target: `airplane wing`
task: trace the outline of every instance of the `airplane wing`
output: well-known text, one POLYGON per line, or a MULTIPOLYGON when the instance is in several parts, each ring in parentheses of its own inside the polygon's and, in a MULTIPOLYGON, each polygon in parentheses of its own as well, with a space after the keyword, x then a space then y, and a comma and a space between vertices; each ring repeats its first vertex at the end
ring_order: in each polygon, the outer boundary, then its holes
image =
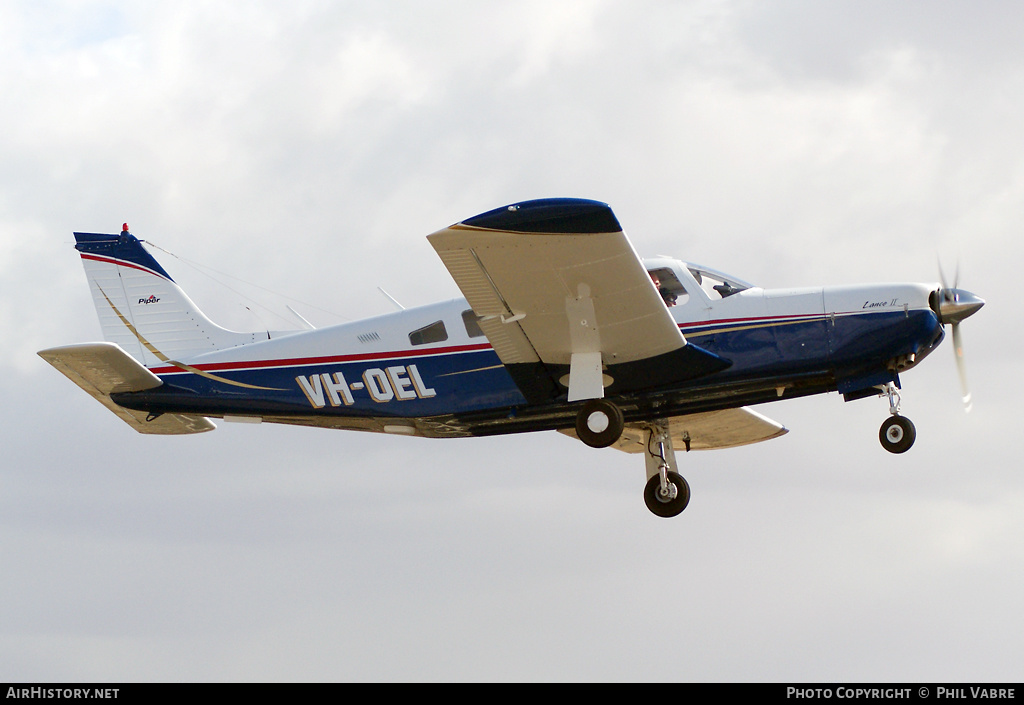
POLYGON ((216 429, 215 425, 205 417, 181 414, 163 414, 147 421, 148 413, 127 409, 113 402, 109 395, 120 392, 143 391, 161 386, 163 382, 116 344, 103 342, 65 346, 39 351, 40 356, 140 433, 165 435, 197 433, 216 429))
MULTIPOLYGON (((669 418, 664 420, 668 424, 673 446, 677 449, 705 450, 735 447, 770 440, 788 433, 788 429, 776 422, 747 407, 741 407, 719 411, 704 412, 669 418)), ((628 453, 644 453, 645 427, 635 424, 626 424, 621 437, 612 447, 628 453)), ((575 429, 563 429, 562 433, 576 438, 575 429)))
POLYGON ((544 199, 498 208, 427 236, 467 300, 499 358, 530 402, 548 401, 569 388, 568 401, 604 397, 604 386, 617 393, 670 384, 724 369, 730 363, 687 343, 609 206, 581 199, 544 199))

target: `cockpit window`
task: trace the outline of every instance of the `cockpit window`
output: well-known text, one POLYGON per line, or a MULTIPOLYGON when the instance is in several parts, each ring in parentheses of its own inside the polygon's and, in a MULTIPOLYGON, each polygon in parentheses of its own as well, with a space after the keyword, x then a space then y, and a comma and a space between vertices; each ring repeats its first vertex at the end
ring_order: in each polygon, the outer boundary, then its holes
POLYGON ((410 344, 415 345, 421 345, 438 342, 442 342, 448 339, 448 335, 443 321, 440 320, 427 326, 413 331, 409 333, 410 344))
POLYGON ((462 318, 467 334, 470 338, 481 337, 485 335, 479 324, 480 317, 477 316, 470 308, 462 312, 462 318))
POLYGON ((648 271, 651 278, 665 302, 667 306, 672 306, 684 304, 688 299, 689 296, 685 288, 671 268, 656 268, 648 271))
POLYGON ((688 270, 701 287, 712 300, 723 299, 745 290, 752 288, 751 284, 717 271, 697 266, 688 266, 688 270))

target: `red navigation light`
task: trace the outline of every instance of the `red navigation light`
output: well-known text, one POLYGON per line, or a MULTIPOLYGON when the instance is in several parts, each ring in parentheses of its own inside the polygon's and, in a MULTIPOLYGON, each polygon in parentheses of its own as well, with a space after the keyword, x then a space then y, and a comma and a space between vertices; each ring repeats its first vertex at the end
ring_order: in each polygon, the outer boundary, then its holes
POLYGON ((128 224, 126 223, 124 223, 122 228, 122 232, 129 232, 128 224))

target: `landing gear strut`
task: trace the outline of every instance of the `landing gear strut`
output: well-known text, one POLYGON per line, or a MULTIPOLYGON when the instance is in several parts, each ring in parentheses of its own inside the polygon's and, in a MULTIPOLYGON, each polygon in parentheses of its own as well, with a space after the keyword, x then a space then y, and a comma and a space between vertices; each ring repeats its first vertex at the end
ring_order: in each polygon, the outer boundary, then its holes
POLYGON ((678 474, 674 450, 668 428, 660 423, 647 430, 645 457, 648 479, 644 492, 645 502, 649 510, 657 516, 666 518, 677 516, 686 508, 690 497, 690 489, 684 478, 678 474))
POLYGON ((884 449, 893 454, 903 453, 910 449, 916 438, 916 430, 913 423, 907 418, 899 414, 900 408, 900 396, 895 384, 890 382, 880 396, 888 396, 890 405, 890 416, 881 426, 879 433, 879 439, 884 449))

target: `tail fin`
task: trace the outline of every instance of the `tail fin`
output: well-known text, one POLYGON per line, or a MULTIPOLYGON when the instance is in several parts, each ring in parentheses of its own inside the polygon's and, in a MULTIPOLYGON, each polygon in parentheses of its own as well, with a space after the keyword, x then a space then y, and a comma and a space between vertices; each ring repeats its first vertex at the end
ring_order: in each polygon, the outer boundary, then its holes
POLYGON ((255 335, 233 332, 220 327, 207 318, 153 257, 143 247, 141 241, 129 233, 126 225, 120 235, 85 233, 74 233, 92 293, 104 337, 107 341, 117 344, 144 365, 151 367, 168 361, 218 349, 254 342, 255 335))

